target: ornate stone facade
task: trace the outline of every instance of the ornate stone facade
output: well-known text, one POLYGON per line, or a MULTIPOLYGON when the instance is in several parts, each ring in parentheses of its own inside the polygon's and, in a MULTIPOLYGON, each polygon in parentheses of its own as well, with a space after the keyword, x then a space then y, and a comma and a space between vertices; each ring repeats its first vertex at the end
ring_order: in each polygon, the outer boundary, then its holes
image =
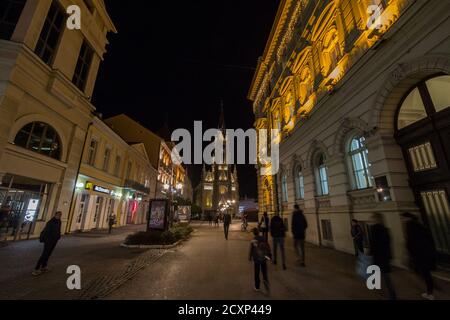
POLYGON ((426 215, 417 196, 417 189, 410 186, 411 175, 405 162, 405 152, 399 144, 396 123, 400 106, 414 86, 425 79, 439 75, 448 75, 450 66, 450 35, 449 4, 441 1, 388 0, 368 0, 302 1, 286 0, 281 3, 266 49, 259 62, 248 96, 253 103, 257 129, 280 129, 280 172, 274 176, 259 176, 260 167, 257 167, 260 211, 279 211, 288 218, 295 202, 304 209, 310 226, 307 235, 309 241, 348 252, 354 251, 350 230, 350 221, 354 217, 369 225, 372 213, 381 212, 392 233, 395 262, 400 265, 404 254, 403 235, 399 214, 404 211, 421 212, 426 215), (360 157, 363 175, 355 167, 355 157, 360 157), (376 13, 381 15, 376 19, 372 19, 376 13))

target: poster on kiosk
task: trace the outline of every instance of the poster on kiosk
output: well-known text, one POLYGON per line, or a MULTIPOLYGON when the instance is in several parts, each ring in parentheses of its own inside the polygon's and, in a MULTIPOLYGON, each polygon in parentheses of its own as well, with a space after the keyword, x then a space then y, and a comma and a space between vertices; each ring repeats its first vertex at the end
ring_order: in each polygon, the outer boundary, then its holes
POLYGON ((148 215, 147 224, 147 230, 157 230, 164 231, 168 229, 170 225, 170 207, 168 199, 156 199, 151 201, 148 215))

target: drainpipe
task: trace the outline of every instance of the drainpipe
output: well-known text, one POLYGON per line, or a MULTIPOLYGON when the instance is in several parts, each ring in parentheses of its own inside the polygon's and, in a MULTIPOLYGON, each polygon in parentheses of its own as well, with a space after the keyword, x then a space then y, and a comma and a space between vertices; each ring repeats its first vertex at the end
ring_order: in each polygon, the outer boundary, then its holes
POLYGON ((91 121, 88 126, 86 132, 84 141, 78 166, 75 183, 73 188, 70 207, 69 213, 68 222, 66 226, 65 234, 66 234, 70 233, 70 229, 73 221, 73 217, 75 212, 75 197, 77 180, 79 175, 83 159, 84 152, 89 132, 90 129, 93 124, 93 121, 91 121))

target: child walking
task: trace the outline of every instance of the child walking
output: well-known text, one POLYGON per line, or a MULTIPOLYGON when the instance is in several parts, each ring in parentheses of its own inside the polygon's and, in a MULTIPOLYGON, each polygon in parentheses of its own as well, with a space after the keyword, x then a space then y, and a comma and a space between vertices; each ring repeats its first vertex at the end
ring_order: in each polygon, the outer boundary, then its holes
POLYGON ((249 260, 254 262, 254 271, 255 291, 260 291, 260 273, 262 273, 264 286, 268 292, 270 290, 269 283, 267 267, 267 260, 271 260, 271 250, 269 245, 265 238, 260 235, 258 228, 254 228, 252 231, 254 236, 250 244, 249 260))

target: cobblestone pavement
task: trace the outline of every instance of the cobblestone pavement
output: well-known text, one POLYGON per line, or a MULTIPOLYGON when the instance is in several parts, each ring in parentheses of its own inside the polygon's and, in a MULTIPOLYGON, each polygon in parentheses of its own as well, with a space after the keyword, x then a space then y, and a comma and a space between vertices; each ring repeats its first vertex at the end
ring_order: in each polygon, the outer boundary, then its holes
MULTIPOLYGON (((280 266, 269 265, 269 275, 271 283, 271 294, 253 292, 253 266, 248 260, 249 233, 240 232, 240 223, 235 222, 232 226, 228 242, 224 239, 222 229, 198 224, 194 225, 196 230, 190 240, 176 248, 168 250, 151 250, 127 249, 119 246, 127 235, 138 230, 142 230, 145 226, 134 226, 115 230, 113 235, 97 232, 67 236, 62 239, 50 261, 51 272, 35 278, 31 276, 31 271, 42 249, 42 245, 36 240, 13 243, 0 249, 0 299, 138 299, 191 299, 195 300, 230 299, 384 299, 383 291, 369 291, 354 273, 354 257, 334 250, 307 245, 307 268, 297 266, 291 240, 287 240, 288 271, 283 271, 280 266), (79 265, 82 271, 82 290, 69 291, 66 286, 67 275, 66 268, 70 265, 79 265)), ((402 270, 395 270, 393 277, 400 299, 419 299, 423 288, 422 282, 412 273, 402 270)), ((450 285, 445 282, 438 282, 439 289, 436 293, 437 299, 450 299, 450 285)))
POLYGON ((145 229, 145 226, 129 226, 113 230, 113 235, 108 235, 106 231, 100 231, 71 235, 63 237, 58 244, 49 262, 52 272, 36 277, 32 277, 31 273, 42 249, 42 245, 36 240, 23 241, 12 243, 5 247, 0 247, 0 299, 92 299, 105 293, 120 284, 138 270, 143 260, 142 255, 147 259, 153 259, 158 256, 158 252, 148 253, 142 250, 136 249, 130 250, 119 246, 128 234, 145 229), (76 290, 72 291, 68 290, 66 284, 67 277, 66 270, 69 265, 78 265, 81 269, 82 292, 76 290), (104 284, 99 283, 101 279, 105 280, 104 284), (86 289, 91 286, 90 290, 86 289))
MULTIPOLYGON (((206 226, 196 226, 197 231, 188 242, 162 257, 150 267, 141 271, 132 279, 108 296, 107 299, 188 299, 199 300, 222 299, 292 299, 366 299, 375 300, 385 298, 383 291, 369 291, 363 282, 355 275, 355 260, 353 256, 333 250, 307 245, 307 268, 302 268, 297 265, 291 239, 287 239, 287 271, 283 271, 280 266, 269 265, 269 276, 271 283, 271 294, 253 292, 253 266, 248 260, 248 254, 250 234, 241 232, 239 222, 234 222, 228 242, 224 239, 222 229, 206 226)), ((411 272, 396 269, 392 276, 400 299, 419 299, 424 289, 423 283, 411 272)), ((440 290, 436 292, 437 299, 450 299, 450 285, 445 282, 438 282, 440 290)))

